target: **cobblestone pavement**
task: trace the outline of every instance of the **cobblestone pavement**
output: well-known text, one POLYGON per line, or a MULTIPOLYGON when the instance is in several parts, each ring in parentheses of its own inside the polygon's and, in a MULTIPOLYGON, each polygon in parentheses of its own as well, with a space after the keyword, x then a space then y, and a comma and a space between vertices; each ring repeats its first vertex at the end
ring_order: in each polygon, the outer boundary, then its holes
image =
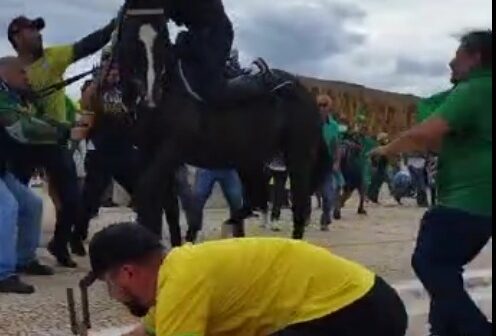
MULTIPOLYGON (((391 200, 380 206, 368 206, 369 215, 365 217, 356 215, 355 200, 343 211, 344 219, 334 224, 330 232, 324 233, 319 231, 317 226, 319 211, 315 210, 315 216, 308 230, 307 239, 312 242, 329 248, 339 254, 363 263, 393 283, 414 278, 410 265, 410 259, 423 210, 417 208, 412 204, 401 207, 394 205, 391 200)), ((77 287, 77 283, 90 268, 86 259, 79 259, 80 266, 77 270, 69 271, 57 268, 57 275, 49 278, 26 278, 27 281, 35 285, 38 291, 33 296, 0 295, 0 336, 65 336, 70 334, 65 296, 66 287, 77 287)), ((101 284, 97 284, 90 292, 90 299, 93 325, 95 330, 101 330, 112 327, 129 325, 135 322, 120 306, 109 301, 106 290, 101 284)), ((93 221, 92 232, 96 231, 109 224, 130 219, 134 215, 125 209, 104 209, 97 219, 93 221)), ((205 239, 217 239, 220 235, 220 223, 227 217, 226 210, 208 210, 206 217, 206 229, 204 233, 205 239)), ((291 214, 286 210, 281 222, 282 232, 275 233, 260 228, 260 220, 254 219, 247 223, 249 235, 270 235, 289 236, 291 231, 291 214)), ((471 265, 471 269, 481 269, 492 268, 492 243, 481 256, 471 265)), ((45 215, 44 236, 42 240, 43 246, 52 234, 53 212, 49 205, 45 215)), ((422 336, 426 317, 421 315, 412 320, 412 336, 422 336)), ((53 261, 42 247, 40 254, 42 261, 53 265, 53 261)), ((111 332, 107 335, 119 335, 111 332)))

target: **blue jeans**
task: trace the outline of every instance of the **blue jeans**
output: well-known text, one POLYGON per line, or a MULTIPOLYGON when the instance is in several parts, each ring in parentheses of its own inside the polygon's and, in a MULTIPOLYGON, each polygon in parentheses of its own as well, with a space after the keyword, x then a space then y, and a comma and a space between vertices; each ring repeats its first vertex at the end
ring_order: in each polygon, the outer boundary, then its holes
POLYGON ((7 174, 6 176, 0 179, 0 280, 3 280, 15 274, 16 270, 16 266, 25 266, 36 259, 36 250, 39 245, 41 233, 42 200, 38 197, 27 187, 14 178, 11 174, 7 174))
POLYGON ((441 336, 487 336, 492 335, 492 326, 465 290, 463 275, 464 267, 478 255, 492 237, 492 217, 485 217, 473 215, 462 211, 443 207, 436 207, 426 213, 423 219, 416 249, 413 258, 413 266, 418 276, 431 296, 430 322, 433 334, 441 336))
POLYGON ((323 204, 322 203, 323 213, 321 219, 321 225, 328 225, 332 222, 331 216, 331 212, 334 208, 338 197, 339 183, 339 172, 329 171, 327 174, 321 189, 322 198, 323 204))
POLYGON ((223 193, 228 203, 231 212, 231 216, 236 212, 242 209, 243 205, 243 190, 241 182, 237 172, 234 170, 212 170, 198 169, 196 173, 196 179, 194 188, 195 206, 197 213, 196 219, 199 221, 191 226, 200 230, 203 228, 203 213, 204 207, 208 199, 211 195, 216 181, 220 184, 223 193))

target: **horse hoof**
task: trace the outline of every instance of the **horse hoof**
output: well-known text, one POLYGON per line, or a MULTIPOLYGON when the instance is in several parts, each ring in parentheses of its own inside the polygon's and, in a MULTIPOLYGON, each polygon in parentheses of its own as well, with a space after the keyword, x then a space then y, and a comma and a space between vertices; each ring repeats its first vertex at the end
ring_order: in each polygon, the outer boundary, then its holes
POLYGON ((365 216, 368 215, 367 211, 363 209, 359 209, 361 210, 358 210, 358 214, 361 215, 365 216))

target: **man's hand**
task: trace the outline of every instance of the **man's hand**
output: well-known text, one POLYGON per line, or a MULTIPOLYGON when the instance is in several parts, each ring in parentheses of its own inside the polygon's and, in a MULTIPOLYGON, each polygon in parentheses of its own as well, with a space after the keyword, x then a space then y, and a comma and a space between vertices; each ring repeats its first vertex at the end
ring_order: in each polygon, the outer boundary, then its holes
POLYGON ((71 135, 70 133, 71 140, 76 141, 81 141, 87 138, 90 130, 88 127, 75 127, 71 129, 71 135))
POLYGON ((95 114, 91 112, 85 111, 84 110, 81 114, 81 117, 79 121, 78 120, 78 125, 81 127, 85 127, 90 129, 93 128, 95 121, 95 114))
POLYGON ((141 324, 129 332, 121 336, 148 336, 145 327, 141 324))

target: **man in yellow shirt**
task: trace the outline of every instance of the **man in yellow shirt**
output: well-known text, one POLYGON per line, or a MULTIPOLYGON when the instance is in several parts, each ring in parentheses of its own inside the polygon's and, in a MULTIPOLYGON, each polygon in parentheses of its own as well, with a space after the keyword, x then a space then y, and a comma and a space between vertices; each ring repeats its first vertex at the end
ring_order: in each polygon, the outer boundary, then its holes
POLYGON ((142 335, 173 336, 270 336, 405 336, 407 327, 407 317, 404 305, 395 291, 383 280, 362 266, 332 254, 327 250, 300 241, 272 238, 253 238, 218 241, 195 245, 188 245, 166 252, 156 236, 147 231, 142 225, 125 223, 112 226, 98 233, 90 244, 90 258, 94 276, 106 282, 111 296, 126 305, 133 314, 144 318, 142 335))
MULTIPOLYGON (((34 20, 21 16, 12 20, 8 27, 8 38, 26 68, 31 86, 34 91, 39 91, 58 83, 62 81, 65 71, 71 64, 96 52, 106 45, 110 41, 114 26, 114 22, 73 44, 44 48, 41 32, 45 27, 45 22, 41 17, 34 20)), ((41 160, 35 160, 33 156, 26 157, 25 161, 16 165, 22 167, 22 171, 15 174, 25 181, 29 181, 33 168, 42 167, 46 169, 51 189, 57 205, 56 228, 54 236, 48 247, 51 254, 55 256, 61 266, 72 268, 77 266, 69 253, 68 246, 69 242, 74 254, 81 256, 85 256, 85 249, 81 238, 76 233, 81 226, 81 211, 82 197, 79 188, 75 164, 71 153, 65 144, 52 146, 49 154, 38 156, 41 160), (56 171, 49 167, 57 167, 56 171)), ((67 108, 64 90, 60 90, 36 101, 39 114, 46 119, 51 119, 59 123, 67 123, 67 108)))

